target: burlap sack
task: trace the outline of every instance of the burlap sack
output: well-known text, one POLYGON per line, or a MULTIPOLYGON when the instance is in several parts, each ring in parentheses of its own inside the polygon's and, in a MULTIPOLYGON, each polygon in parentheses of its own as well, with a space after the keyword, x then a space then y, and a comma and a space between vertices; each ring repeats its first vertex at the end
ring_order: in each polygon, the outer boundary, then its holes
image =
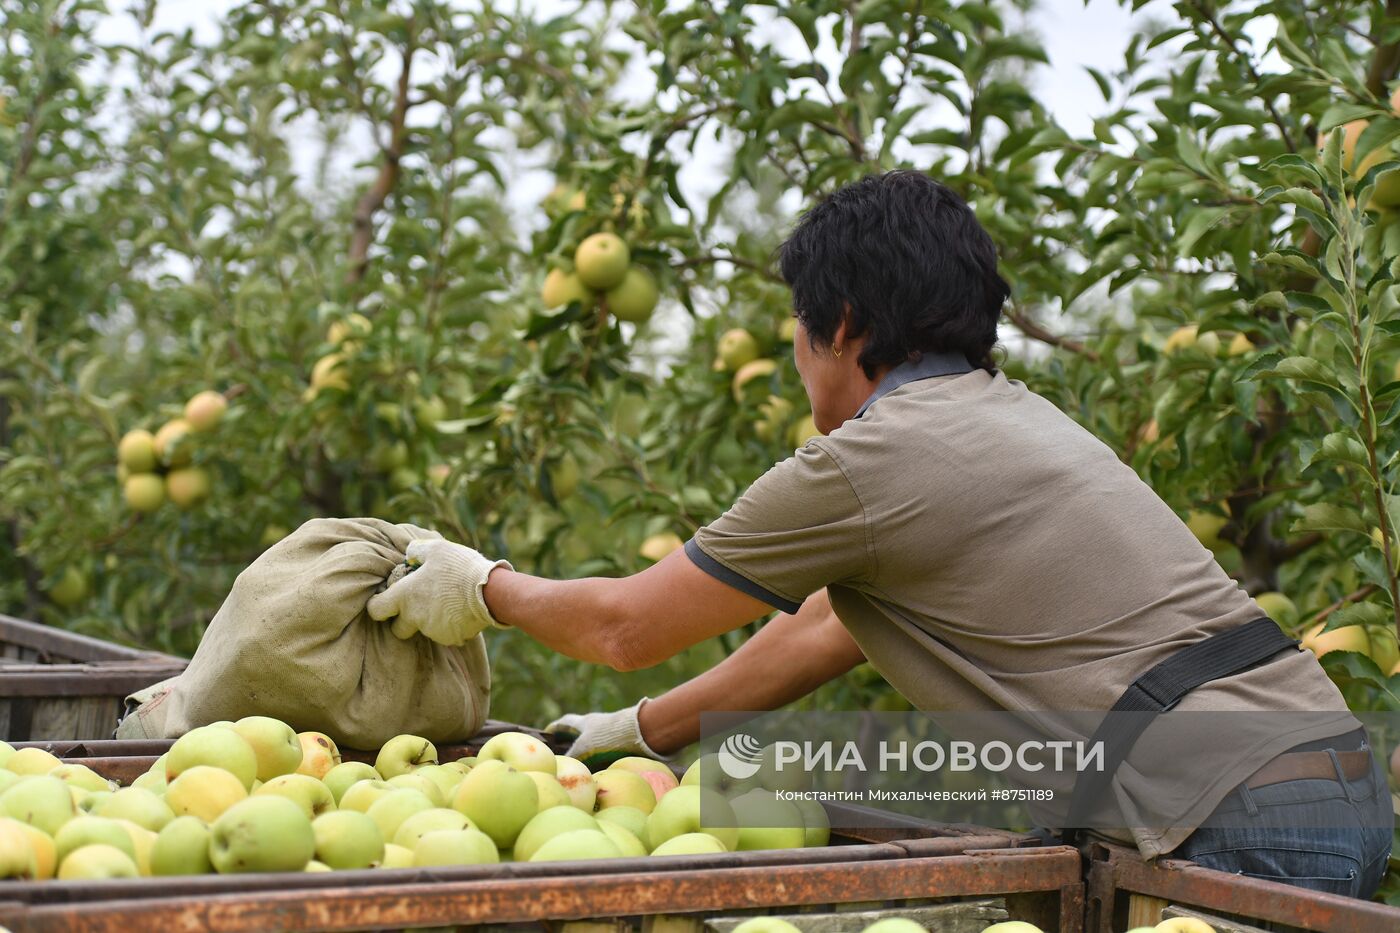
POLYGON ((480 635, 460 648, 444 647, 419 634, 402 641, 391 634, 389 623, 374 622, 364 610, 369 598, 404 571, 404 551, 413 539, 440 536, 416 526, 363 519, 313 519, 268 550, 239 575, 184 673, 128 698, 128 706, 139 704, 117 727, 117 738, 174 738, 199 725, 261 714, 284 720, 299 731, 321 731, 349 748, 374 749, 396 734, 411 733, 438 742, 463 741, 475 733, 487 718, 490 680, 484 640, 480 635))

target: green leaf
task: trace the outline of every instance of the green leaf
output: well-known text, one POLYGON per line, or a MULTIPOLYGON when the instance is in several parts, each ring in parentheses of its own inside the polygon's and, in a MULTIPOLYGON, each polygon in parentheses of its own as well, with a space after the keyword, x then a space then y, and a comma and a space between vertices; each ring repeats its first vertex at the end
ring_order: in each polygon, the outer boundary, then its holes
POLYGON ((1357 513, 1344 507, 1328 503, 1315 503, 1305 507, 1301 518, 1295 521, 1291 527, 1291 532, 1336 531, 1352 531, 1364 535, 1370 535, 1365 521, 1357 513))

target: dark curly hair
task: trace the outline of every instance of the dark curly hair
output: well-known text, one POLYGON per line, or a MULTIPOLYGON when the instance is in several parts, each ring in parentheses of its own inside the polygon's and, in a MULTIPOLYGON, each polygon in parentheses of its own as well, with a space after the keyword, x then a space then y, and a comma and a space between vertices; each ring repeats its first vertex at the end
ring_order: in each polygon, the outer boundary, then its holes
POLYGON ((916 171, 894 171, 869 176, 838 189, 806 212, 777 253, 780 273, 792 290, 794 310, 815 345, 830 346, 850 304, 847 337, 865 336, 867 342, 858 362, 871 379, 881 368, 898 365, 924 352, 963 352, 973 364, 994 371, 991 353, 996 341, 997 323, 1010 288, 998 273, 996 247, 965 201, 944 185, 916 171))

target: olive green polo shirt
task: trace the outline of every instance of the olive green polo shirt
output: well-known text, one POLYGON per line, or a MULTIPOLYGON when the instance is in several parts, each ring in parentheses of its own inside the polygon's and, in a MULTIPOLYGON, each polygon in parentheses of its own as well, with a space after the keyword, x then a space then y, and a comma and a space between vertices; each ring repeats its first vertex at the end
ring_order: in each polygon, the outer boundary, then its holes
MULTIPOLYGON (((983 371, 928 378, 906 363, 855 417, 825 437, 817 437, 759 478, 726 514, 697 532, 685 550, 701 570, 788 613, 825 586, 834 610, 875 668, 919 710, 1107 711, 1135 678, 1183 646, 1264 615, 1173 512, 1109 447, 1020 382, 983 371)), ((1289 733, 1273 731, 1229 752, 1228 759, 1194 764, 1210 778, 1184 783, 1180 826, 1133 831, 1132 839, 1147 858, 1170 851, 1238 784, 1265 762, 1300 742, 1329 737, 1357 727, 1338 691, 1309 652, 1298 652, 1194 690, 1178 709, 1334 712, 1289 733)), ((1161 794, 1163 777, 1120 769, 1118 795, 1161 794)))

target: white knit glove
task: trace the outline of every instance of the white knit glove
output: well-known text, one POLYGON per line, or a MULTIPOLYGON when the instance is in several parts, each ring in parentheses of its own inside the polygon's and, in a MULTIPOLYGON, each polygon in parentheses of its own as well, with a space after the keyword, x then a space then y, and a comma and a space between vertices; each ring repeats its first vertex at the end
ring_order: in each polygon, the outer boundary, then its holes
POLYGON ((661 756, 647 745, 641 734, 638 719, 639 710, 650 698, 644 698, 635 705, 622 710, 609 713, 566 714, 545 727, 544 732, 575 739, 566 754, 583 762, 592 770, 601 770, 621 758, 639 755, 665 761, 665 756, 661 756))
POLYGON ((442 645, 461 646, 489 626, 499 625, 490 614, 484 598, 483 590, 490 572, 497 567, 513 568, 504 560, 492 561, 473 549, 441 539, 415 539, 406 550, 406 561, 413 570, 368 601, 367 612, 376 621, 394 620, 391 631, 397 638, 406 639, 419 633, 442 645))

